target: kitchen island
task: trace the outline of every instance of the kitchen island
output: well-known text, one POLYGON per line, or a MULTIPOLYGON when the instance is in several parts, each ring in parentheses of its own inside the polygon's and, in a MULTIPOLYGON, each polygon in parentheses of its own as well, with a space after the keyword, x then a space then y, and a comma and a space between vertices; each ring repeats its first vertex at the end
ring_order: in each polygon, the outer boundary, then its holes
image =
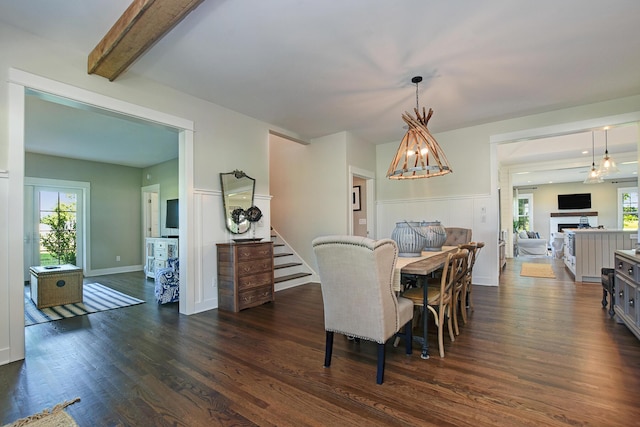
POLYGON ((636 248, 638 230, 603 229, 595 228, 586 228, 584 229, 563 229, 565 242, 564 261, 567 268, 572 274, 576 282, 601 282, 601 267, 614 268, 614 254, 616 250, 627 250, 636 248))

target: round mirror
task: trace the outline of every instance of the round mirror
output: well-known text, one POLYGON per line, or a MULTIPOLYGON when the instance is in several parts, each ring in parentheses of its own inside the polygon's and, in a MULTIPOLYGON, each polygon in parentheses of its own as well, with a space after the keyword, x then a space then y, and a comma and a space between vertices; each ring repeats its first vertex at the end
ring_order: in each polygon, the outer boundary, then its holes
POLYGON ((238 234, 246 233, 250 228, 251 224, 247 216, 246 211, 253 206, 253 202, 255 186, 255 180, 251 178, 241 171, 237 170, 227 173, 221 173, 220 176, 226 227, 231 233, 238 234))

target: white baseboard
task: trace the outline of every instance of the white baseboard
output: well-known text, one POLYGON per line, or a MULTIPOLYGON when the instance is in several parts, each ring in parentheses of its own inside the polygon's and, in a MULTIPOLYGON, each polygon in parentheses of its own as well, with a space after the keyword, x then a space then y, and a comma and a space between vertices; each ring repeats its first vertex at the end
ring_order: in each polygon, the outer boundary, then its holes
POLYGON ((126 273, 131 272, 140 271, 144 270, 142 265, 133 265, 131 266, 127 266, 111 268, 104 269, 88 270, 84 272, 85 277, 99 276, 106 275, 122 273, 126 273))

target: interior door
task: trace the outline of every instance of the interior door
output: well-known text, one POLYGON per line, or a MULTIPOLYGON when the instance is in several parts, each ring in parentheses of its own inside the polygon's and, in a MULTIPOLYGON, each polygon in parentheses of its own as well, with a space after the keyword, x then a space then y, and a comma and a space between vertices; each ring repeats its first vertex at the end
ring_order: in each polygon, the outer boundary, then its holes
POLYGON ((158 191, 143 189, 143 227, 144 237, 160 237, 160 220, 159 197, 158 191))

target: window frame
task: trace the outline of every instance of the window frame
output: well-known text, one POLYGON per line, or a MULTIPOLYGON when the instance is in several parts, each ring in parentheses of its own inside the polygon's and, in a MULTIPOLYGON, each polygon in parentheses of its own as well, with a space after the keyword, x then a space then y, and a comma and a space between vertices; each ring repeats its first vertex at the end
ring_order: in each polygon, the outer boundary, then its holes
MULTIPOLYGON (((639 194, 638 187, 618 187, 617 190, 617 228, 624 231, 624 205, 623 194, 628 193, 628 194, 635 193, 636 195, 636 214, 638 217, 638 196, 639 194)), ((635 230, 630 228, 626 230, 635 230)))
MULTIPOLYGON (((534 222, 533 208, 534 204, 534 195, 531 193, 527 193, 525 194, 518 194, 515 201, 516 203, 514 208, 514 212, 515 220, 519 222, 520 218, 523 217, 529 218, 528 219, 527 227, 524 228, 525 231, 532 231, 533 226, 534 222), (520 204, 520 200, 524 199, 528 200, 529 211, 527 215, 520 215, 519 208, 520 204)), ((515 232, 519 232, 516 228, 515 232)))

